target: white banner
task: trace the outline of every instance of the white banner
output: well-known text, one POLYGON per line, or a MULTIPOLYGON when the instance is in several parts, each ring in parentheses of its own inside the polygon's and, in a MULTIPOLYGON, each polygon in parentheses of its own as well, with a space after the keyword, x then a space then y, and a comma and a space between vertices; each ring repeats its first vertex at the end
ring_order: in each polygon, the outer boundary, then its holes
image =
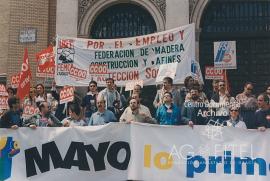
POLYGON ((186 126, 169 126, 112 123, 102 126, 66 128, 37 128, 37 130, 33 130, 29 128, 19 128, 18 130, 0 129, 0 180, 21 181, 31 180, 36 181, 55 181, 63 179, 70 181, 77 180, 83 181, 90 180, 106 180, 115 181, 131 179, 132 180, 151 180, 162 181, 195 180, 206 181, 210 180, 231 181, 252 181, 256 180, 261 181, 269 181, 270 177, 269 168, 270 158, 269 151, 270 147, 269 144, 270 131, 262 132, 255 130, 247 130, 235 128, 210 126, 195 126, 194 129, 186 126))
POLYGON ((214 64, 215 68, 230 69, 237 69, 236 54, 236 41, 223 41, 219 42, 214 42, 214 64))
POLYGON ((144 85, 154 85, 158 73, 158 69, 160 65, 171 63, 177 63, 177 72, 173 83, 183 83, 185 78, 191 74, 191 62, 195 60, 195 35, 194 24, 184 26, 162 32, 137 37, 118 39, 83 39, 58 36, 57 38, 55 62, 56 62, 56 81, 57 85, 84 86, 88 86, 90 80, 95 80, 101 85, 105 85, 105 79, 110 77, 117 81, 117 85, 124 86, 131 81, 143 80, 144 85), (97 65, 106 65, 105 67, 97 65))

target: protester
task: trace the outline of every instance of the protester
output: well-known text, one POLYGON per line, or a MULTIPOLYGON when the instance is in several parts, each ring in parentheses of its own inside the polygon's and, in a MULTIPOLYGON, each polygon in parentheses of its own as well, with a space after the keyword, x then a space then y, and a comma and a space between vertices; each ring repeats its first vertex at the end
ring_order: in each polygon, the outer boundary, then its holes
POLYGON ((43 101, 44 102, 40 102, 38 106, 40 113, 38 113, 31 117, 24 120, 24 123, 23 123, 25 127, 29 127, 33 129, 34 129, 37 127, 55 127, 62 126, 62 123, 50 112, 50 108, 47 102, 43 101))
POLYGON ((36 96, 36 88, 35 87, 31 87, 30 90, 28 97, 25 98, 24 102, 24 106, 28 105, 31 106, 36 106, 36 100, 35 102, 36 96))
POLYGON ((81 109, 78 103, 74 102, 70 104, 68 110, 69 108, 69 117, 68 117, 63 120, 62 121, 63 126, 66 127, 81 126, 85 126, 87 125, 85 121, 82 119, 81 118, 81 109))
POLYGON ((256 111, 255 116, 255 122, 257 129, 261 131, 265 131, 267 129, 265 128, 270 128, 270 114, 269 101, 270 101, 267 95, 268 94, 260 94, 257 99, 257 102, 259 110, 256 111))
POLYGON ((221 80, 220 82, 219 80, 219 89, 218 93, 214 94, 210 102, 212 108, 215 108, 213 109, 214 113, 213 118, 216 123, 223 124, 223 122, 229 119, 229 110, 230 104, 232 104, 236 102, 234 98, 229 95, 226 89, 226 86, 225 81, 221 80))
POLYGON ((114 114, 117 120, 118 122, 125 109, 125 107, 120 107, 120 101, 119 100, 115 100, 113 104, 114 107, 113 110, 111 110, 114 114))
POLYGON ((117 121, 115 116, 112 111, 106 109, 106 104, 105 100, 99 97, 97 100, 97 108, 98 108, 97 112, 93 113, 91 117, 88 125, 90 126, 95 125, 103 125, 110 122, 115 122, 117 121))
MULTIPOLYGON (((193 86, 191 87, 190 91, 191 91, 192 88, 197 87, 196 89, 198 90, 198 95, 200 100, 204 102, 208 102, 207 96, 206 95, 203 91, 203 85, 199 83, 199 82, 198 80, 194 80, 193 86)), ((188 92, 185 98, 185 102, 186 102, 192 99, 191 93, 192 92, 188 92)))
POLYGON ((219 80, 213 80, 212 83, 212 89, 210 92, 209 90, 207 96, 208 100, 212 100, 211 99, 214 95, 218 94, 219 88, 219 80))
POLYGON ((38 103, 39 105, 41 101, 42 102, 46 101, 47 98, 46 97, 45 88, 43 84, 37 84, 36 87, 36 94, 37 92, 35 100, 38 107, 38 103))
POLYGON ((142 98, 141 100, 141 94, 135 93, 133 93, 131 97, 131 98, 136 99, 139 104, 138 107, 139 105, 139 111, 145 113, 148 117, 152 117, 151 114, 151 113, 148 107, 147 107, 141 103, 142 98))
POLYGON ((97 82, 92 80, 92 82, 91 80, 88 87, 88 91, 87 93, 84 97, 82 101, 81 108, 82 106, 82 114, 84 119, 88 122, 89 122, 90 118, 93 113, 97 111, 97 106, 96 102, 98 94, 97 87, 97 82))
POLYGON ((187 93, 190 92, 190 88, 193 86, 194 80, 192 76, 189 76, 185 78, 184 83, 184 88, 183 86, 180 90, 180 98, 181 96, 180 101, 180 107, 182 107, 186 97, 187 93))
POLYGON ((14 96, 9 98, 8 99, 9 110, 6 112, 4 114, 1 118, 0 123, 0 128, 6 128, 17 129, 17 128, 22 126, 21 112, 20 109, 20 99, 14 96))
POLYGON ((9 98, 15 96, 16 94, 15 88, 14 90, 12 87, 8 87, 7 90, 8 96, 9 98))
POLYGON ((253 84, 249 82, 244 85, 244 91, 236 96, 236 99, 237 101, 240 105, 240 114, 244 121, 248 129, 256 129, 255 120, 255 112, 257 108, 257 102, 256 97, 252 94, 253 88, 253 84))
POLYGON ((133 122, 152 123, 156 123, 155 122, 151 116, 151 115, 148 114, 140 110, 140 105, 138 100, 134 98, 131 98, 129 102, 129 107, 126 108, 124 112, 120 118, 120 122, 130 123, 133 122))
POLYGON ((206 102, 201 99, 199 95, 199 91, 198 86, 193 86, 190 90, 189 95, 190 93, 191 98, 187 101, 184 104, 182 111, 182 119, 185 124, 187 124, 192 127, 194 125, 205 125, 206 123, 206 118, 205 111, 207 111, 206 104, 206 102))
POLYGON ((173 96, 171 92, 165 92, 164 95, 163 99, 164 103, 158 108, 156 114, 156 118, 157 122, 161 125, 178 125, 182 123, 181 120, 181 112, 179 108, 173 103, 173 96))
POLYGON ((153 104, 155 108, 157 108, 164 103, 163 97, 164 99, 164 93, 167 92, 171 92, 172 96, 173 102, 176 106, 179 106, 181 101, 180 100, 180 95, 178 90, 173 88, 173 79, 169 77, 165 77, 163 80, 163 87, 159 90, 157 91, 153 104))
POLYGON ((115 100, 119 100, 120 102, 120 106, 122 106, 121 99, 120 101, 120 96, 119 92, 115 89, 114 81, 115 80, 111 78, 107 78, 106 81, 106 88, 101 91, 98 95, 98 98, 101 99, 105 100, 106 103, 105 108, 109 110, 113 110, 114 108, 113 103, 115 100))
POLYGON ((240 111, 238 106, 233 106, 235 105, 231 106, 230 111, 230 119, 228 120, 224 123, 225 125, 226 126, 240 128, 247 129, 247 127, 244 121, 243 122, 243 118, 240 116, 239 111, 240 111))
POLYGON ((142 87, 141 86, 137 84, 137 85, 134 86, 132 93, 134 93, 141 94, 142 92, 142 87))

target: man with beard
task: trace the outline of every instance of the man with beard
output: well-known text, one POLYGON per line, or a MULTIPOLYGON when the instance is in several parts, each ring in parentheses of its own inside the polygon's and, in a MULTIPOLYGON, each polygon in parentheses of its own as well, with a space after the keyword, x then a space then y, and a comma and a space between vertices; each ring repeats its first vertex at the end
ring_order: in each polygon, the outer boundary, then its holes
POLYGON ((193 125, 205 125, 206 123, 206 116, 204 115, 206 110, 206 106, 204 101, 200 99, 199 92, 199 87, 192 87, 190 91, 191 99, 184 103, 183 109, 182 112, 182 121, 187 124, 191 127, 193 127, 193 125))
POLYGON ((40 112, 41 113, 38 113, 33 116, 29 118, 24 120, 24 126, 29 127, 33 129, 36 129, 36 127, 55 127, 62 126, 62 123, 51 113, 50 108, 47 102, 45 101, 42 102, 41 101, 38 107, 40 112))
POLYGON ((98 98, 97 103, 97 112, 93 113, 91 117, 90 116, 89 126, 98 125, 103 125, 110 122, 115 122, 117 121, 115 116, 112 111, 106 109, 105 106, 106 104, 104 99, 100 98, 98 98))
POLYGON ((149 123, 153 123, 155 122, 152 118, 151 116, 144 112, 139 109, 140 107, 140 105, 138 100, 134 98, 131 98, 129 102, 129 107, 126 108, 124 112, 120 118, 120 122, 124 122, 128 123, 135 122, 149 123))
POLYGON ((265 131, 267 129, 265 128, 270 128, 270 114, 269 101, 270 101, 267 95, 268 94, 260 94, 257 99, 257 103, 258 103, 259 110, 256 111, 255 116, 255 122, 257 129, 261 131, 265 131))

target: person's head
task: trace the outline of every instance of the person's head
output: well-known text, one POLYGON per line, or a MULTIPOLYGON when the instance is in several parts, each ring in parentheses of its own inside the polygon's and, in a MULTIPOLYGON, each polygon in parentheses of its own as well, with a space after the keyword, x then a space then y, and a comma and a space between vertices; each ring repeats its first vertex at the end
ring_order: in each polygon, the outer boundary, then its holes
POLYGON ((114 108, 119 109, 120 107, 120 100, 116 100, 112 102, 114 103, 113 104, 114 108))
POLYGON ((257 103, 259 108, 266 109, 268 108, 269 104, 269 96, 268 98, 267 94, 260 94, 257 98, 257 103))
POLYGON ((114 79, 112 78, 107 78, 106 81, 106 85, 109 90, 115 89, 114 88, 114 79))
POLYGON ((239 107, 235 106, 231 106, 233 107, 230 107, 230 115, 232 119, 236 119, 239 115, 239 107))
POLYGON ((12 96, 8 98, 8 105, 10 109, 15 110, 19 110, 20 106, 20 101, 18 97, 12 96))
POLYGON ((191 99, 195 101, 196 100, 198 100, 199 96, 199 90, 197 86, 193 86, 190 91, 191 99))
POLYGON ((77 119, 78 115, 79 117, 81 112, 80 106, 76 103, 71 103, 69 106, 69 114, 71 118, 76 119, 77 119))
POLYGON ((246 84, 245 82, 244 88, 244 92, 247 96, 252 94, 253 88, 254 88, 252 83, 251 82, 247 82, 246 84))
POLYGON ((193 84, 194 80, 192 76, 189 76, 185 78, 184 83, 184 84, 186 88, 190 88, 193 84))
POLYGON ((48 102, 44 101, 42 102, 40 102, 38 106, 40 113, 45 115, 46 114, 50 112, 50 108, 48 104, 48 102))
POLYGON ((214 91, 218 91, 219 87, 219 80, 213 80, 212 85, 214 91))
POLYGON ((134 86, 133 93, 139 93, 140 94, 141 93, 141 89, 142 89, 140 85, 139 86, 138 84, 134 86))
POLYGON ((219 86, 218 90, 220 91, 218 92, 225 93, 226 89, 225 81, 221 80, 220 80, 218 84, 219 86))
POLYGON ((164 79, 163 77, 163 88, 166 90, 170 90, 173 84, 173 79, 169 77, 165 77, 164 79))
POLYGON ((102 98, 98 98, 97 103, 97 107, 99 112, 101 112, 105 111, 105 100, 102 98))
POLYGON ((270 86, 268 86, 266 91, 267 95, 270 95, 270 86))
POLYGON ((140 94, 136 93, 133 93, 131 96, 132 99, 136 99, 140 105, 141 97, 140 99, 140 94))
POLYGON ((37 95, 43 96, 45 92, 45 88, 43 84, 38 84, 37 83, 36 88, 37 95))
POLYGON ((163 100, 165 104, 169 104, 172 103, 172 99, 173 97, 171 92, 165 92, 163 98, 163 100))
POLYGON ((97 82, 92 80, 93 81, 90 81, 88 88, 88 92, 96 92, 97 88, 97 82))
POLYGON ((139 103, 136 99, 132 98, 131 98, 129 102, 129 106, 132 111, 134 111, 138 109, 139 107, 139 103))
POLYGON ((36 96, 36 88, 35 87, 31 87, 30 90, 29 94, 29 98, 32 99, 36 96))
POLYGON ((12 87, 8 87, 7 89, 8 97, 11 97, 15 95, 15 91, 12 87))

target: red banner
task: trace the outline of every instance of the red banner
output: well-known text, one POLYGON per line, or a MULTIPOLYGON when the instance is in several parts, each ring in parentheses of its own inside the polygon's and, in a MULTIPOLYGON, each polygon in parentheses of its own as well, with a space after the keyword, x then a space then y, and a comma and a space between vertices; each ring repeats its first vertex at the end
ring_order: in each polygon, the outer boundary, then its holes
POLYGON ((24 58, 22 65, 21 71, 19 84, 17 94, 18 92, 18 96, 21 100, 24 99, 25 96, 29 94, 30 90, 30 81, 32 77, 31 76, 31 72, 29 64, 28 53, 27 47, 26 49, 25 47, 24 58))
POLYGON ((55 65, 54 56, 53 48, 54 47, 50 46, 49 47, 43 50, 36 55, 36 59, 38 64, 38 66, 41 72, 46 69, 52 67, 56 66, 55 65))
POLYGON ((64 87, 60 92, 60 104, 61 104, 73 101, 74 97, 74 88, 72 87, 64 87))

